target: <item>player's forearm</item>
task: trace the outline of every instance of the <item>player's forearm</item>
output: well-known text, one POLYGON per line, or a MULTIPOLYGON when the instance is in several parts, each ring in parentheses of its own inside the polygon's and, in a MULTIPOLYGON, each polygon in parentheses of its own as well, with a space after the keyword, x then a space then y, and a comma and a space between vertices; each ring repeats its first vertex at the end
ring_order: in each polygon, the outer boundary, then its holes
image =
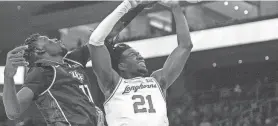
POLYGON ((113 72, 112 68, 110 55, 108 50, 107 50, 106 46, 97 46, 87 45, 90 46, 89 49, 92 61, 92 67, 95 74, 97 78, 99 86, 102 92, 105 93, 108 91, 109 91, 110 87, 109 85, 113 84, 113 72))
POLYGON ((179 47, 183 47, 188 49, 192 49, 193 45, 191 40, 189 28, 188 23, 185 17, 181 8, 182 7, 175 7, 177 8, 173 8, 172 10, 174 17, 176 25, 177 35, 179 47))
POLYGON ((90 37, 89 44, 94 44, 94 45, 98 42, 103 42, 108 35, 110 33, 114 26, 121 17, 131 9, 131 5, 128 0, 125 0, 110 14, 101 22, 91 35, 90 37))
POLYGON ((3 101, 5 108, 6 113, 8 117, 8 118, 12 120, 17 118, 19 117, 21 112, 20 109, 20 105, 16 94, 16 90, 14 82, 14 79, 11 77, 9 77, 5 76, 4 78, 4 82, 3 97, 3 101))

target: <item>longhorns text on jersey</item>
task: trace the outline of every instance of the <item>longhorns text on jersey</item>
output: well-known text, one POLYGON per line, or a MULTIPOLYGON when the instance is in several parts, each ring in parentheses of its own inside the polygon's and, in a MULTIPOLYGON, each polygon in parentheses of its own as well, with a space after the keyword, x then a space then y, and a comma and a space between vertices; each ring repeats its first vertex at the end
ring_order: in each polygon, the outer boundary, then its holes
POLYGON ((106 113, 106 118, 109 126, 168 126, 167 110, 165 98, 160 86, 154 78, 150 77, 142 78, 144 77, 138 77, 131 79, 121 79, 118 84, 114 91, 104 104, 104 106, 106 113))

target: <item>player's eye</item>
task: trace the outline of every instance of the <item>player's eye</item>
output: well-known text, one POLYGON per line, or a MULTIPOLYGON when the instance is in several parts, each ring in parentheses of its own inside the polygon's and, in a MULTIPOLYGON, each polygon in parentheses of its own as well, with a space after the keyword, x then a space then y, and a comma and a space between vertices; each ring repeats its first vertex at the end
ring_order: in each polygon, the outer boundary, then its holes
POLYGON ((136 56, 136 54, 135 53, 131 53, 127 56, 132 57, 136 56))

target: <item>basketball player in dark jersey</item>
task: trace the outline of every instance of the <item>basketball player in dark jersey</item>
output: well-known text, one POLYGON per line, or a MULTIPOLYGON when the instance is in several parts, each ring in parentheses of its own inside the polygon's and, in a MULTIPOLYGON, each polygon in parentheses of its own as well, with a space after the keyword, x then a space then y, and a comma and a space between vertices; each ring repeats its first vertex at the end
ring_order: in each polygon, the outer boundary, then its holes
MULTIPOLYGON (((103 118, 102 113, 94 104, 89 92, 88 86, 89 82, 84 70, 90 54, 88 50, 89 44, 82 47, 71 52, 68 52, 62 43, 56 39, 50 39, 46 36, 43 36, 39 34, 33 34, 25 42, 25 46, 21 46, 14 49, 8 53, 6 63, 5 71, 3 99, 7 116, 11 119, 16 119, 28 108, 32 101, 34 101, 45 119, 46 123, 50 126, 103 126, 103 118), (16 94, 13 76, 15 75, 18 66, 26 66, 30 67, 22 89, 16 94)), ((118 6, 109 16, 118 15, 123 15, 129 11, 129 9, 136 7, 139 4, 134 0, 130 1, 126 0, 118 6)), ((98 36, 94 36, 96 41, 98 36)), ((98 35, 102 35, 101 31, 98 35)))
POLYGON ((90 95, 89 94, 88 86, 89 82, 84 70, 86 64, 88 60, 89 54, 87 47, 85 46, 72 52, 68 53, 65 47, 58 41, 38 34, 34 34, 24 42, 27 46, 18 47, 9 52, 5 70, 5 82, 3 96, 4 103, 7 116, 11 119, 17 119, 23 111, 27 109, 31 102, 34 101, 48 125, 58 126, 62 125, 69 126, 67 125, 76 126, 74 125, 83 126, 91 125, 93 126, 97 124, 97 111, 90 95), (15 65, 27 65, 28 64, 29 70, 22 88, 16 95, 14 88, 13 76, 16 70, 15 65), (24 61, 23 54, 25 54, 26 61, 24 61))

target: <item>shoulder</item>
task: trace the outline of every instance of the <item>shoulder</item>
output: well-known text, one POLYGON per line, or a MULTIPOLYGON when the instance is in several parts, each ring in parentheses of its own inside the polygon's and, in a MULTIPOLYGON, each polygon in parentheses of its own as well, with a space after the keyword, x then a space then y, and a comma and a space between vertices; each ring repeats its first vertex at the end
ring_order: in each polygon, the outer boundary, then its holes
POLYGON ((83 45, 85 46, 82 46, 73 50, 68 52, 66 56, 66 58, 73 59, 74 59, 83 55, 83 54, 87 54, 85 53, 89 54, 89 49, 87 45, 83 45))
POLYGON ((154 78, 155 82, 156 80, 157 82, 160 86, 162 89, 166 89, 166 86, 167 82, 165 78, 166 77, 163 77, 162 73, 162 69, 160 69, 155 71, 149 76, 153 78, 154 78))
POLYGON ((78 48, 67 53, 65 57, 63 58, 66 59, 69 61, 79 64, 83 67, 86 67, 86 63, 88 62, 90 54, 89 50, 87 45, 85 45, 83 46, 78 48))
POLYGON ((81 61, 76 60, 82 56, 82 54, 79 54, 77 50, 75 50, 70 52, 64 57, 64 61, 67 61, 71 64, 77 64, 83 67, 84 67, 82 63, 79 62, 81 61))
POLYGON ((83 65, 83 64, 78 61, 72 59, 66 58, 64 58, 64 62, 65 61, 71 65, 73 65, 76 69, 76 67, 80 67, 84 68, 87 67, 83 65))
POLYGON ((53 71, 53 68, 50 66, 42 66, 38 67, 33 67, 29 69, 27 73, 27 77, 30 76, 39 76, 48 74, 48 73, 53 71))
POLYGON ((22 88, 23 90, 25 86, 26 87, 32 91, 34 95, 34 99, 38 98, 39 95, 43 92, 54 82, 56 73, 55 72, 55 67, 49 66, 43 66, 39 67, 33 67, 29 69, 25 78, 25 80, 22 88))
POLYGON ((54 71, 54 70, 55 69, 50 66, 43 66, 41 67, 33 67, 29 69, 27 73, 25 78, 25 82, 27 82, 28 84, 28 82, 36 80, 37 81, 44 81, 50 77, 51 78, 52 78, 54 74, 53 75, 54 71))
POLYGON ((162 76, 162 69, 159 69, 155 71, 149 76, 152 77, 156 78, 162 76))

